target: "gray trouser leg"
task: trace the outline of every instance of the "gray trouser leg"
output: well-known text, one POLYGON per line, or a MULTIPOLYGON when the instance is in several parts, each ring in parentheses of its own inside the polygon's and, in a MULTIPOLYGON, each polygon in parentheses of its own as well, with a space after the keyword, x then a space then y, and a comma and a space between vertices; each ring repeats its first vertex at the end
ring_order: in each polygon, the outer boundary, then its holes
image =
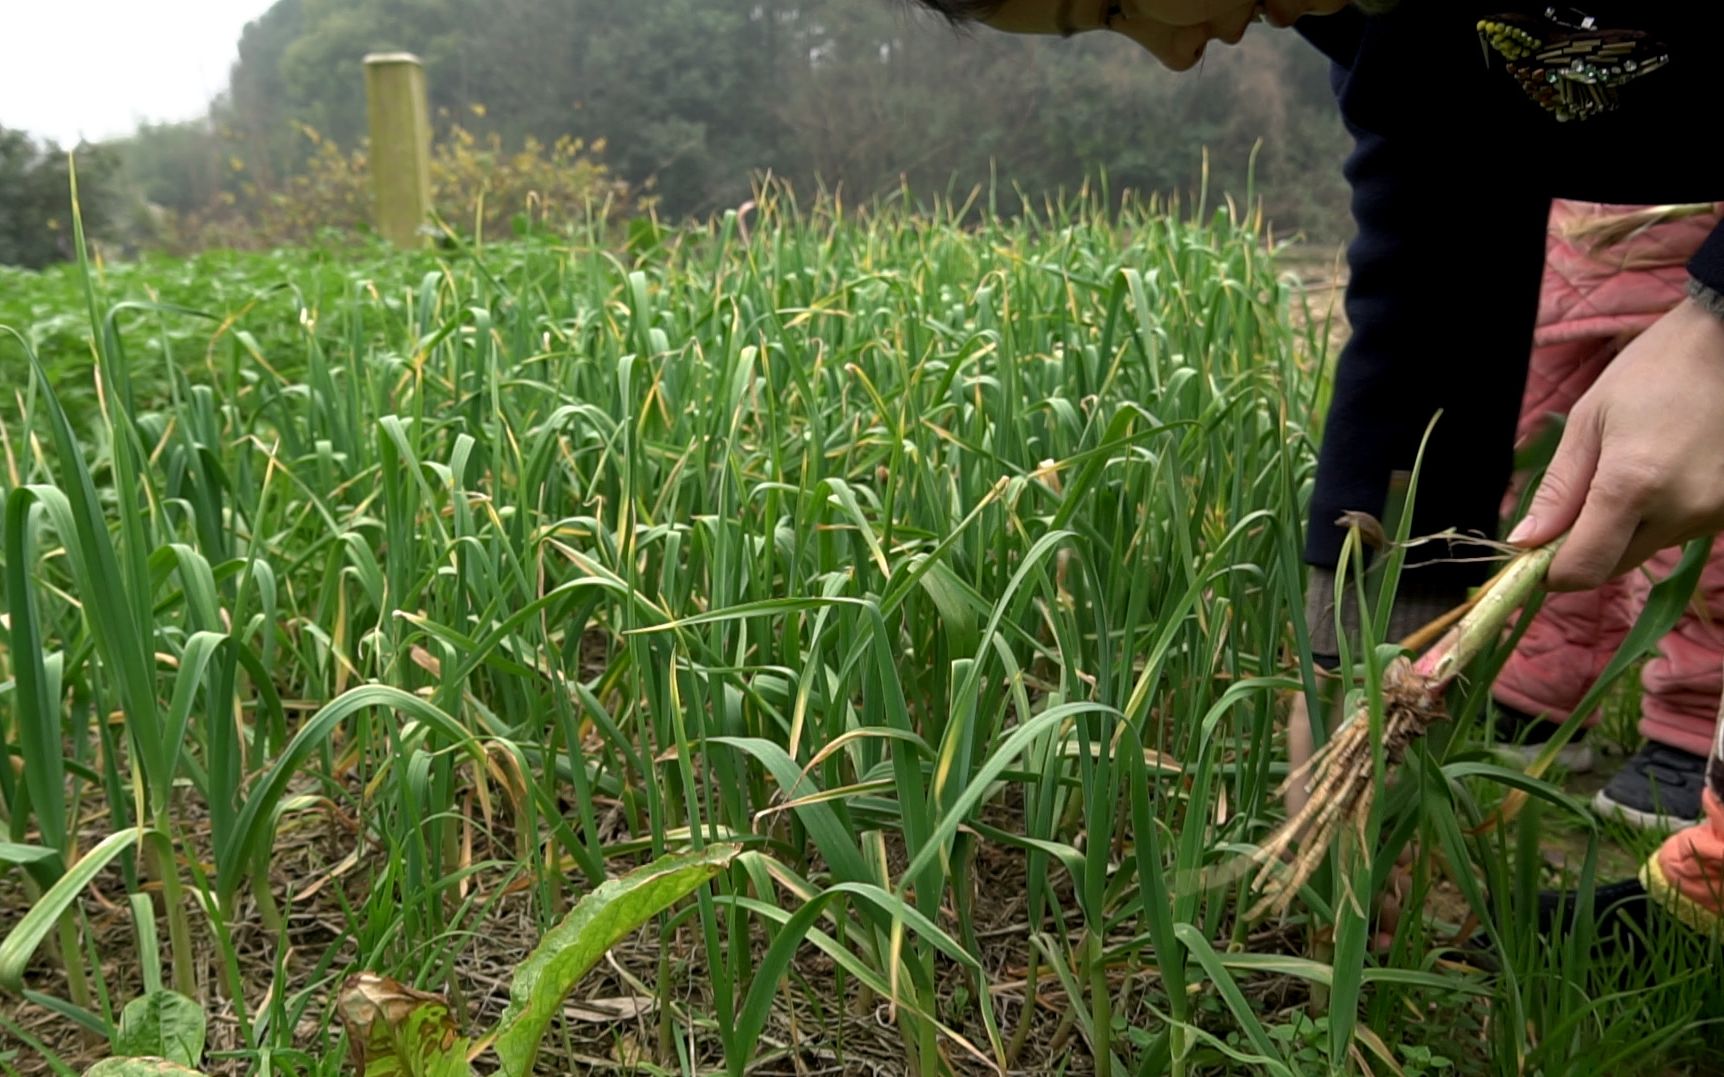
MULTIPOLYGON (((1418 583, 1415 570, 1403 577, 1389 620, 1388 642, 1399 641, 1458 606, 1466 600, 1465 588, 1423 586, 1418 583)), ((1335 574, 1333 570, 1314 566, 1310 569, 1306 595, 1305 619, 1313 654, 1321 658, 1334 659, 1339 653, 1334 602, 1335 574)), ((1361 618, 1355 596, 1350 590, 1343 604, 1341 621, 1351 647, 1356 650, 1359 646, 1361 618)))

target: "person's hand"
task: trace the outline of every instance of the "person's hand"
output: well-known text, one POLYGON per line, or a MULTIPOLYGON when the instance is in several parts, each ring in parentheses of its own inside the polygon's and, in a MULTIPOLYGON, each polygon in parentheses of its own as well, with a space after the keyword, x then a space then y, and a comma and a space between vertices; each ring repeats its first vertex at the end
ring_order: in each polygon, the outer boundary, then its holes
POLYGON ((1132 39, 1172 71, 1186 71, 1199 63, 1210 40, 1235 45, 1260 17, 1279 27, 1287 27, 1306 15, 1328 15, 1346 7, 1349 0, 1003 0, 981 20, 993 28, 1012 33, 1039 34, 1110 31, 1132 39))
POLYGON ((1211 39, 1233 44, 1240 40, 1261 9, 1257 0, 1082 0, 1006 0, 983 20, 988 26, 1011 33, 1042 34, 1064 32, 1112 31, 1136 42, 1172 71, 1185 71, 1198 63, 1211 39))
POLYGON ((1637 567, 1659 551, 1724 529, 1724 321, 1694 302, 1686 300, 1633 341, 1574 407, 1555 455, 1523 521, 1510 536, 1511 544, 1536 547, 1569 533, 1552 563, 1548 580, 1553 590, 1588 590, 1637 567))
POLYGON ((1170 70, 1178 72, 1191 69, 1201 60, 1209 41, 1218 40, 1227 45, 1238 44, 1258 14, 1259 4, 1254 0, 1242 3, 1230 0, 1191 3, 1180 0, 1157 0, 1135 6, 1128 2, 1122 5, 1123 14, 1110 22, 1107 28, 1136 42, 1170 70))

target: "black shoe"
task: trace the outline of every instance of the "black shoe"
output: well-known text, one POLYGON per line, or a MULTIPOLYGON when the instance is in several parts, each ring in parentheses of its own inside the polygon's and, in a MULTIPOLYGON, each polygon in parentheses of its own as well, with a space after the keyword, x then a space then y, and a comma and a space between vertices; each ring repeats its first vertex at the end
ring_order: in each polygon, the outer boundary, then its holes
MULTIPOLYGON (((1596 887, 1594 891, 1593 918, 1597 939, 1606 940, 1625 927, 1632 929, 1629 934, 1644 933, 1648 926, 1654 908, 1650 896, 1638 877, 1596 887)), ((1578 899, 1576 891, 1542 891, 1539 895, 1539 931, 1548 938, 1572 932, 1578 899)))
MULTIPOLYGON (((1595 887, 1591 920, 1593 937, 1591 952, 1594 957, 1640 953, 1655 929, 1655 918, 1664 915, 1637 877, 1595 887)), ((1547 891, 1539 892, 1537 916, 1538 933, 1547 943, 1556 944, 1573 932, 1578 910, 1577 891, 1547 891)), ((1462 949, 1468 963, 1488 972, 1501 972, 1499 956, 1488 934, 1481 931, 1469 938, 1462 949)))
MULTIPOLYGON (((1559 727, 1558 723, 1498 703, 1496 707, 1498 714, 1494 725, 1495 751, 1522 767, 1530 765, 1543 750, 1545 745, 1559 727)), ((1572 774, 1590 773, 1595 764, 1594 754, 1585 739, 1586 731, 1583 726, 1559 751, 1555 761, 1557 766, 1572 774)))
POLYGON ((1702 795, 1705 787, 1707 760, 1703 757, 1664 745, 1649 742, 1638 751, 1594 798, 1593 807, 1600 816, 1619 820, 1635 827, 1655 832, 1669 832, 1694 824, 1702 817, 1702 795))

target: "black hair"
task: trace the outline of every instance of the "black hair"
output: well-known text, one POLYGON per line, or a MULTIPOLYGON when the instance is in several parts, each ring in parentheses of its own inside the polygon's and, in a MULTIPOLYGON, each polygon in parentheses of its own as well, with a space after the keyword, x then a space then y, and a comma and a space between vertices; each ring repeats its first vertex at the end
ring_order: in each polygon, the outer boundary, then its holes
POLYGON ((954 24, 970 23, 986 18, 1001 7, 1005 0, 918 0, 921 4, 954 24))

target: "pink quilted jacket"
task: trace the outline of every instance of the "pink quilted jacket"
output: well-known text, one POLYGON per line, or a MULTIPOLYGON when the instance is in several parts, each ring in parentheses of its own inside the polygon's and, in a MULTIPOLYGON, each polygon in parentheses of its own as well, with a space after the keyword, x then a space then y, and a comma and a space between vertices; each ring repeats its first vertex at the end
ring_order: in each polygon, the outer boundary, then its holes
POLYGON ((1532 358, 1519 432, 1523 439, 1531 435, 1550 413, 1565 414, 1622 347, 1685 297, 1688 278, 1686 263, 1716 225, 1724 203, 1711 207, 1669 207, 1659 221, 1656 208, 1604 205, 1558 201, 1553 205, 1547 242, 1547 260, 1532 358))
MULTIPOLYGON (((1565 415, 1627 343, 1685 297, 1688 280, 1685 263, 1718 223, 1724 205, 1685 207, 1633 207, 1557 201, 1552 209, 1539 314, 1518 433, 1523 442, 1534 437, 1552 415, 1565 415)), ((1506 705, 1561 721, 1567 717, 1632 625, 1649 586, 1645 574, 1635 572, 1594 592, 1552 596, 1496 682, 1495 696, 1506 705)), ((1661 644, 1660 655, 1645 669, 1642 733, 1650 739, 1703 755, 1710 749, 1719 706, 1724 649, 1724 547, 1715 552, 1693 611, 1661 644)), ((1650 567, 1655 578, 1673 566, 1675 553, 1667 553, 1650 567)))

